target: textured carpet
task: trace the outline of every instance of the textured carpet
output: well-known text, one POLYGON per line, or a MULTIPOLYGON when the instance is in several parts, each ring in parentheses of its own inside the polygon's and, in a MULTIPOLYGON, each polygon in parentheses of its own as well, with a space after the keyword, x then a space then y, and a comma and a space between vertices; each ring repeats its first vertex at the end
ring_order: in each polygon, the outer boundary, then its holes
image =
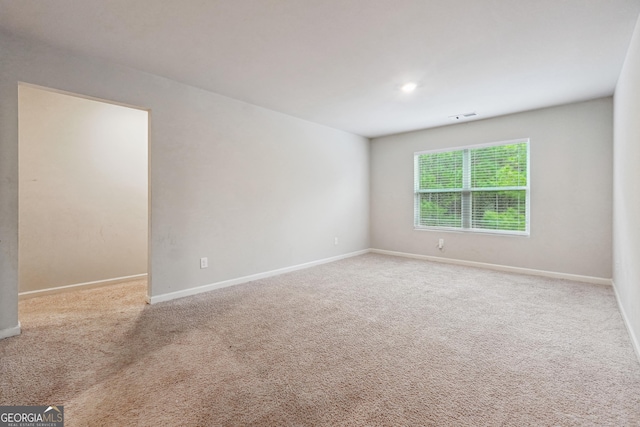
POLYGON ((19 303, 23 335, 0 341, 0 404, 64 404, 66 426, 97 425, 334 426, 629 426, 640 425, 640 369, 610 287, 497 272, 370 254, 153 306, 144 305, 145 283, 141 281, 107 287, 30 299, 19 303))

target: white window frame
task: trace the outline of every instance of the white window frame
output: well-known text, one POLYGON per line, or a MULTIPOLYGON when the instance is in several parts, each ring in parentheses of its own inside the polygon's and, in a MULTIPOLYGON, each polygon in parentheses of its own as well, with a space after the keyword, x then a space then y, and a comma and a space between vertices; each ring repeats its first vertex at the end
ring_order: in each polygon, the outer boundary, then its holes
POLYGON ((414 231, 448 231, 468 233, 497 234, 501 235, 530 236, 530 182, 531 177, 530 158, 530 138, 524 138, 512 140, 471 145, 466 146, 414 152, 414 231), (432 154, 456 151, 463 151, 463 186, 462 190, 451 189, 446 192, 461 192, 461 227, 438 226, 426 226, 420 225, 420 194, 446 190, 419 190, 419 156, 425 154, 432 154), (471 189, 469 176, 471 167, 469 157, 470 150, 481 148, 504 145, 520 144, 518 143, 526 143, 527 181, 527 186, 471 189), (470 228, 472 211, 470 202, 472 191, 507 191, 510 190, 524 190, 526 195, 525 210, 525 231, 511 230, 501 230, 474 228, 470 228))

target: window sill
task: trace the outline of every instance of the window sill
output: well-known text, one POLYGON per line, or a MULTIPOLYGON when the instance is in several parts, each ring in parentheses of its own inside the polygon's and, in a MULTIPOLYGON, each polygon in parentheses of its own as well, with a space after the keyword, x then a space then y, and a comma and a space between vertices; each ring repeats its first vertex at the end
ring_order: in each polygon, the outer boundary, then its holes
POLYGON ((496 230, 474 229, 465 229, 450 227, 414 227, 414 231, 448 232, 467 234, 492 235, 504 236, 513 237, 530 237, 530 231, 508 231, 496 230))

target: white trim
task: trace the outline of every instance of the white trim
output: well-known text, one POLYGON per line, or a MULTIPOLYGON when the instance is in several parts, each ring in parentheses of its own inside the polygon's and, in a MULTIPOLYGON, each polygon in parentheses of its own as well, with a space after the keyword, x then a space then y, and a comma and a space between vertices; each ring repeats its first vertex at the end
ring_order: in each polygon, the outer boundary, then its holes
POLYGON ((611 279, 565 273, 547 271, 502 265, 462 260, 432 256, 422 255, 400 252, 377 249, 371 249, 370 252, 387 255, 418 259, 474 267, 515 273, 576 281, 609 286, 613 285, 611 279))
POLYGON ((526 237, 530 237, 530 231, 520 231, 504 230, 490 229, 468 228, 456 227, 434 226, 418 226, 414 225, 414 231, 426 231, 437 232, 441 231, 446 232, 465 233, 484 234, 488 234, 504 236, 526 237))
POLYGON ((370 252, 370 249, 366 249, 332 257, 310 262, 265 272, 223 281, 201 286, 164 294, 147 297, 148 304, 154 304, 194 295, 226 287, 232 286, 249 282, 307 268, 336 261, 347 258, 362 255, 370 252))
POLYGON ((616 299, 622 318, 630 338, 632 346, 635 352, 638 362, 640 362, 640 337, 635 335, 628 317, 626 314, 623 304, 622 305, 615 283, 612 279, 612 285, 616 299))
POLYGON ((0 330, 0 339, 8 338, 9 337, 19 335, 21 332, 21 326, 19 321, 17 325, 13 327, 0 330))
POLYGON ((94 281, 75 284, 39 290, 23 292, 19 293, 19 299, 25 299, 47 295, 55 294, 65 292, 82 289, 88 289, 125 282, 145 278, 147 278, 147 273, 121 277, 103 280, 94 281))
POLYGON ((414 152, 414 156, 424 154, 437 153, 453 151, 460 151, 466 149, 474 149, 483 148, 502 145, 511 145, 524 142, 530 143, 530 137, 522 138, 502 141, 498 141, 482 143, 474 143, 466 145, 451 147, 438 148, 438 149, 425 150, 414 152))

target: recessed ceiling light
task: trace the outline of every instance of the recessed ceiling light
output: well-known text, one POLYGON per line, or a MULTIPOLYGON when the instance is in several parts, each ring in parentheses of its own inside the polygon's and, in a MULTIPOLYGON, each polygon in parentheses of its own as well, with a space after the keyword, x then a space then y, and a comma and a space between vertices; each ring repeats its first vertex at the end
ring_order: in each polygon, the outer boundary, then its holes
POLYGON ((414 82, 409 82, 405 84, 400 88, 403 92, 408 93, 412 92, 417 88, 417 84, 414 82))

